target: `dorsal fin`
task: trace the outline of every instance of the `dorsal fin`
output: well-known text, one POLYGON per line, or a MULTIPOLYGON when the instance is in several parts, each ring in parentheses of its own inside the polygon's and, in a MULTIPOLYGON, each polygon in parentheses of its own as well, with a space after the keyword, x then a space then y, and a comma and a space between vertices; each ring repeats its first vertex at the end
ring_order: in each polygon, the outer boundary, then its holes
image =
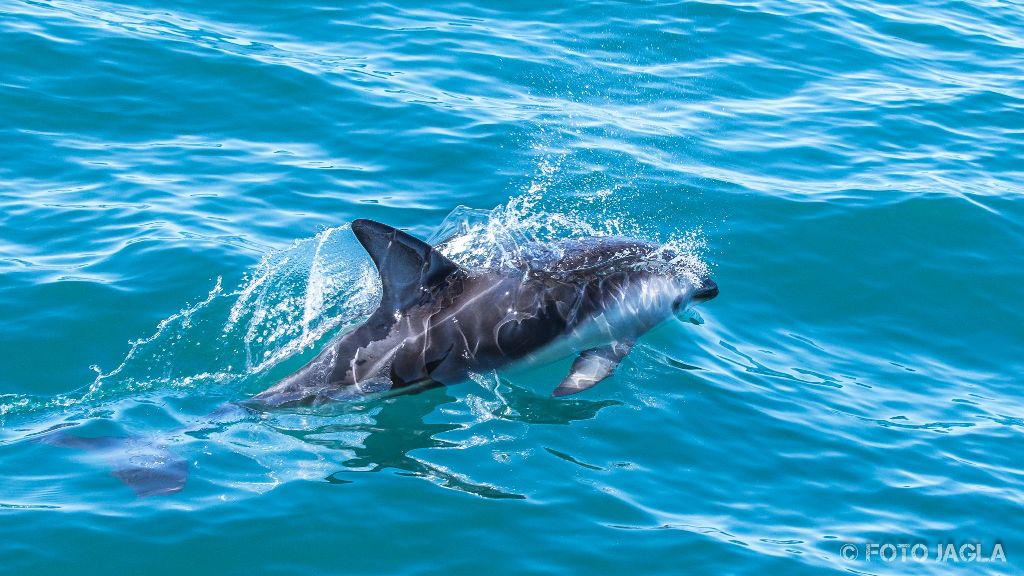
POLYGON ((406 233, 381 223, 365 219, 357 219, 352 222, 351 228, 357 239, 366 250, 378 269, 382 284, 383 293, 381 307, 389 311, 399 310, 412 304, 421 298, 425 291, 443 282, 451 275, 460 271, 459 267, 428 244, 406 233))

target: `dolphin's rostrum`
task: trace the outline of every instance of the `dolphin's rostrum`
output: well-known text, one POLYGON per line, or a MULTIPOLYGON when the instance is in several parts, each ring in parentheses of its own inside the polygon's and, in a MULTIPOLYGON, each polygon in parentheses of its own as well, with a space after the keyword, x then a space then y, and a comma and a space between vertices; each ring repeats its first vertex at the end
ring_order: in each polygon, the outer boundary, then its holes
POLYGON ((549 359, 578 354, 570 372, 552 393, 561 396, 584 391, 610 375, 641 334, 689 306, 716 297, 718 286, 678 253, 656 244, 618 237, 599 237, 562 241, 545 247, 541 256, 519 258, 514 267, 467 269, 457 265, 432 246, 402 231, 371 220, 360 219, 352 222, 352 230, 377 267, 383 291, 380 305, 363 324, 339 337, 302 369, 244 403, 249 406, 264 408, 318 404, 377 392, 413 390, 465 380, 470 372, 489 371, 517 361, 549 359))

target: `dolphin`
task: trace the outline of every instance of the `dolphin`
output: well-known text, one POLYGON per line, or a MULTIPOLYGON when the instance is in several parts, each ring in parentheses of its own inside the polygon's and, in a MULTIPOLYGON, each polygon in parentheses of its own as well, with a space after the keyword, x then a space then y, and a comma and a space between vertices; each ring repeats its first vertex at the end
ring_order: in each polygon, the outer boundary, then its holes
POLYGON ((337 338, 304 367, 242 404, 256 409, 315 405, 378 393, 408 392, 465 381, 472 372, 479 373, 526 361, 540 362, 576 355, 569 373, 552 392, 553 397, 583 392, 611 375, 642 334, 674 315, 718 295, 717 283, 670 249, 653 243, 618 237, 595 237, 562 241, 543 246, 539 256, 521 257, 511 267, 470 269, 459 266, 431 245, 389 225, 357 218, 350 228, 377 267, 383 291, 380 304, 364 323, 337 338))
MULTIPOLYGON (((611 375, 641 335, 663 321, 719 294, 716 283, 673 250, 656 244, 620 237, 593 237, 533 246, 506 268, 463 268, 444 256, 438 249, 396 228, 359 218, 350 227, 377 267, 382 288, 381 303, 363 324, 337 337, 303 368, 249 399, 223 405, 198 424, 175 431, 179 434, 202 429, 205 425, 230 423, 267 409, 317 405, 379 394, 407 393, 466 380, 471 372, 479 373, 522 362, 545 362, 576 355, 569 373, 552 392, 553 397, 583 392, 611 375)), ((41 434, 37 442, 96 453, 114 466, 113 474, 143 497, 176 493, 184 487, 190 466, 159 440, 128 437, 82 438, 58 429, 41 434)))

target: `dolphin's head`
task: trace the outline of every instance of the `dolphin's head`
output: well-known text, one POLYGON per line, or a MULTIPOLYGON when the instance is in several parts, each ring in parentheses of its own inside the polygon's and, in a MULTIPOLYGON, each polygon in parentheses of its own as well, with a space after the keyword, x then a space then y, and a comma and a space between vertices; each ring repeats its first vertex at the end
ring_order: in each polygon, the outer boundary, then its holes
POLYGON ((669 244, 662 245, 640 241, 616 238, 612 239, 603 238, 599 243, 589 246, 587 250, 581 250, 570 259, 563 259, 582 269, 597 268, 595 262, 610 270, 619 270, 628 262, 638 274, 630 276, 634 280, 639 280, 644 294, 654 297, 647 301, 659 303, 655 306, 664 314, 664 306, 668 304, 675 315, 685 315, 692 306, 706 302, 716 297, 719 292, 718 284, 712 279, 707 264, 684 246, 669 244))
POLYGON ((622 299, 631 293, 638 298, 640 304, 632 308, 634 315, 645 306, 657 316, 662 317, 669 305, 673 314, 684 315, 691 306, 715 299, 719 291, 717 284, 711 277, 707 265, 684 246, 669 244, 664 245, 620 237, 600 237, 596 238, 568 240, 557 244, 562 255, 552 264, 547 261, 538 261, 543 265, 571 275, 580 275, 602 286, 611 297, 622 299), (619 278, 613 282, 608 282, 609 275, 619 278), (627 290, 628 285, 640 292, 627 290))

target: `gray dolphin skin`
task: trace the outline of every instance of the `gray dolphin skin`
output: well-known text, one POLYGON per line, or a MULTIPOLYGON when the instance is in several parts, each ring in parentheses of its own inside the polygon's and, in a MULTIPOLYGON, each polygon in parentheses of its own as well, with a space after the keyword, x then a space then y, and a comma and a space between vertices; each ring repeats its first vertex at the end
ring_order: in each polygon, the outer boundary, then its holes
POLYGON ((471 372, 485 372, 522 361, 543 362, 578 354, 570 372, 552 392, 555 397, 584 391, 610 375, 642 334, 690 306, 716 297, 718 286, 669 249, 655 244, 619 237, 597 237, 564 241, 543 246, 543 256, 524 258, 508 269, 463 269, 428 244, 400 230, 371 220, 357 219, 350 227, 377 267, 383 290, 380 305, 362 325, 338 337, 302 369, 242 404, 256 409, 312 405, 386 392, 408 392, 466 380, 471 372))

